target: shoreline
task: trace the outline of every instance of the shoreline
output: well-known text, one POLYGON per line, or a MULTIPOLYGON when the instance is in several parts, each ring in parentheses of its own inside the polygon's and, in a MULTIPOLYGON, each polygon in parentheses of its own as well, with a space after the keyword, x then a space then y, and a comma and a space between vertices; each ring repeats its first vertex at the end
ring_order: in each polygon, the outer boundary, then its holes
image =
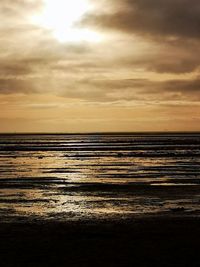
POLYGON ((165 216, 155 217, 153 216, 148 218, 141 218, 121 220, 117 221, 105 220, 101 221, 97 220, 91 220, 75 222, 49 222, 43 221, 32 223, 0 223, 0 254, 2 267, 13 266, 27 266, 29 267, 56 266, 60 267, 65 266, 73 267, 90 266, 138 266, 199 266, 200 260, 199 249, 200 227, 200 218, 196 217, 184 217, 178 216, 169 218, 165 216))

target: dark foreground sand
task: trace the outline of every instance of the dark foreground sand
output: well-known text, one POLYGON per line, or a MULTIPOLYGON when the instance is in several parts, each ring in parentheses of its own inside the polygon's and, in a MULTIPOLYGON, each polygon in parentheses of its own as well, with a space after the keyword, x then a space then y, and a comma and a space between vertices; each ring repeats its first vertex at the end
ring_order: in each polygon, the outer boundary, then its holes
POLYGON ((132 220, 125 220, 121 222, 92 221, 71 223, 38 222, 33 224, 19 223, 0 224, 0 266, 28 266, 26 267, 53 266, 57 267, 64 266, 81 266, 110 266, 159 266, 163 267, 168 266, 176 266, 185 267, 200 266, 200 219, 196 218, 188 218, 174 217, 170 218, 162 217, 153 217, 149 218, 132 220))

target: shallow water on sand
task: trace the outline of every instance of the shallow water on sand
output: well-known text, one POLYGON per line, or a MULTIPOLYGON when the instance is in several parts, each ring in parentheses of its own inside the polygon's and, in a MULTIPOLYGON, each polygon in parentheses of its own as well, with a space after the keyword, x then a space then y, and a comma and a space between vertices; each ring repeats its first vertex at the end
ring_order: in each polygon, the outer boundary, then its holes
POLYGON ((172 216, 178 213, 187 216, 198 216, 200 212, 200 170, 200 134, 94 134, 87 134, 83 135, 0 135, 0 221, 25 221, 42 219, 49 220, 78 220, 95 218, 96 219, 117 219, 138 216, 160 215, 165 214, 172 216))

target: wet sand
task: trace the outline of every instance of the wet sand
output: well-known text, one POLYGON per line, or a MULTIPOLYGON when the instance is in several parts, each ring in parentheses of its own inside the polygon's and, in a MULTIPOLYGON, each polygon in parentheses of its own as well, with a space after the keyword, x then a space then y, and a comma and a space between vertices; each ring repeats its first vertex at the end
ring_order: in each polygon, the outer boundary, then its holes
POLYGON ((57 135, 0 135, 0 267, 38 267, 42 266, 67 267, 97 266, 122 267, 180 266, 185 267, 200 266, 199 240, 200 236, 200 179, 200 133, 154 134, 147 134, 57 135))
POLYGON ((49 266, 54 266, 58 267, 65 266, 75 267, 86 266, 138 266, 179 266, 183 267, 200 266, 199 240, 200 236, 200 218, 187 217, 189 218, 179 216, 173 217, 160 216, 160 217, 139 218, 134 220, 112 221, 108 220, 100 221, 63 222, 50 222, 24 223, 0 223, 0 264, 2 267, 13 266, 26 266, 30 267, 49 266))
POLYGON ((200 161, 200 133, 154 133, 138 134, 134 133, 124 134, 85 134, 81 135, 29 134, 0 135, 0 217, 2 222, 15 222, 23 220, 30 223, 36 219, 56 221, 93 220, 108 218, 112 219, 133 218, 137 215, 141 216, 165 213, 171 214, 174 209, 182 210, 183 215, 199 216, 200 190, 200 175, 199 171, 200 161))

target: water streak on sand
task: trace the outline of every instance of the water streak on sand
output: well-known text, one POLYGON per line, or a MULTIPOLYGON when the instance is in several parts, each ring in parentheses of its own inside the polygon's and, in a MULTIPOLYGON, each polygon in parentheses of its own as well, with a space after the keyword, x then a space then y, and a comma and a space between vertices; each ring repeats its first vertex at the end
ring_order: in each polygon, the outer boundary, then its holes
POLYGON ((127 217, 131 216, 168 213, 172 215, 179 211, 190 216, 199 214, 200 195, 199 191, 200 187, 200 134, 103 134, 86 134, 84 135, 0 135, 0 215, 2 221, 43 219, 50 220, 78 220, 84 218, 127 217))

